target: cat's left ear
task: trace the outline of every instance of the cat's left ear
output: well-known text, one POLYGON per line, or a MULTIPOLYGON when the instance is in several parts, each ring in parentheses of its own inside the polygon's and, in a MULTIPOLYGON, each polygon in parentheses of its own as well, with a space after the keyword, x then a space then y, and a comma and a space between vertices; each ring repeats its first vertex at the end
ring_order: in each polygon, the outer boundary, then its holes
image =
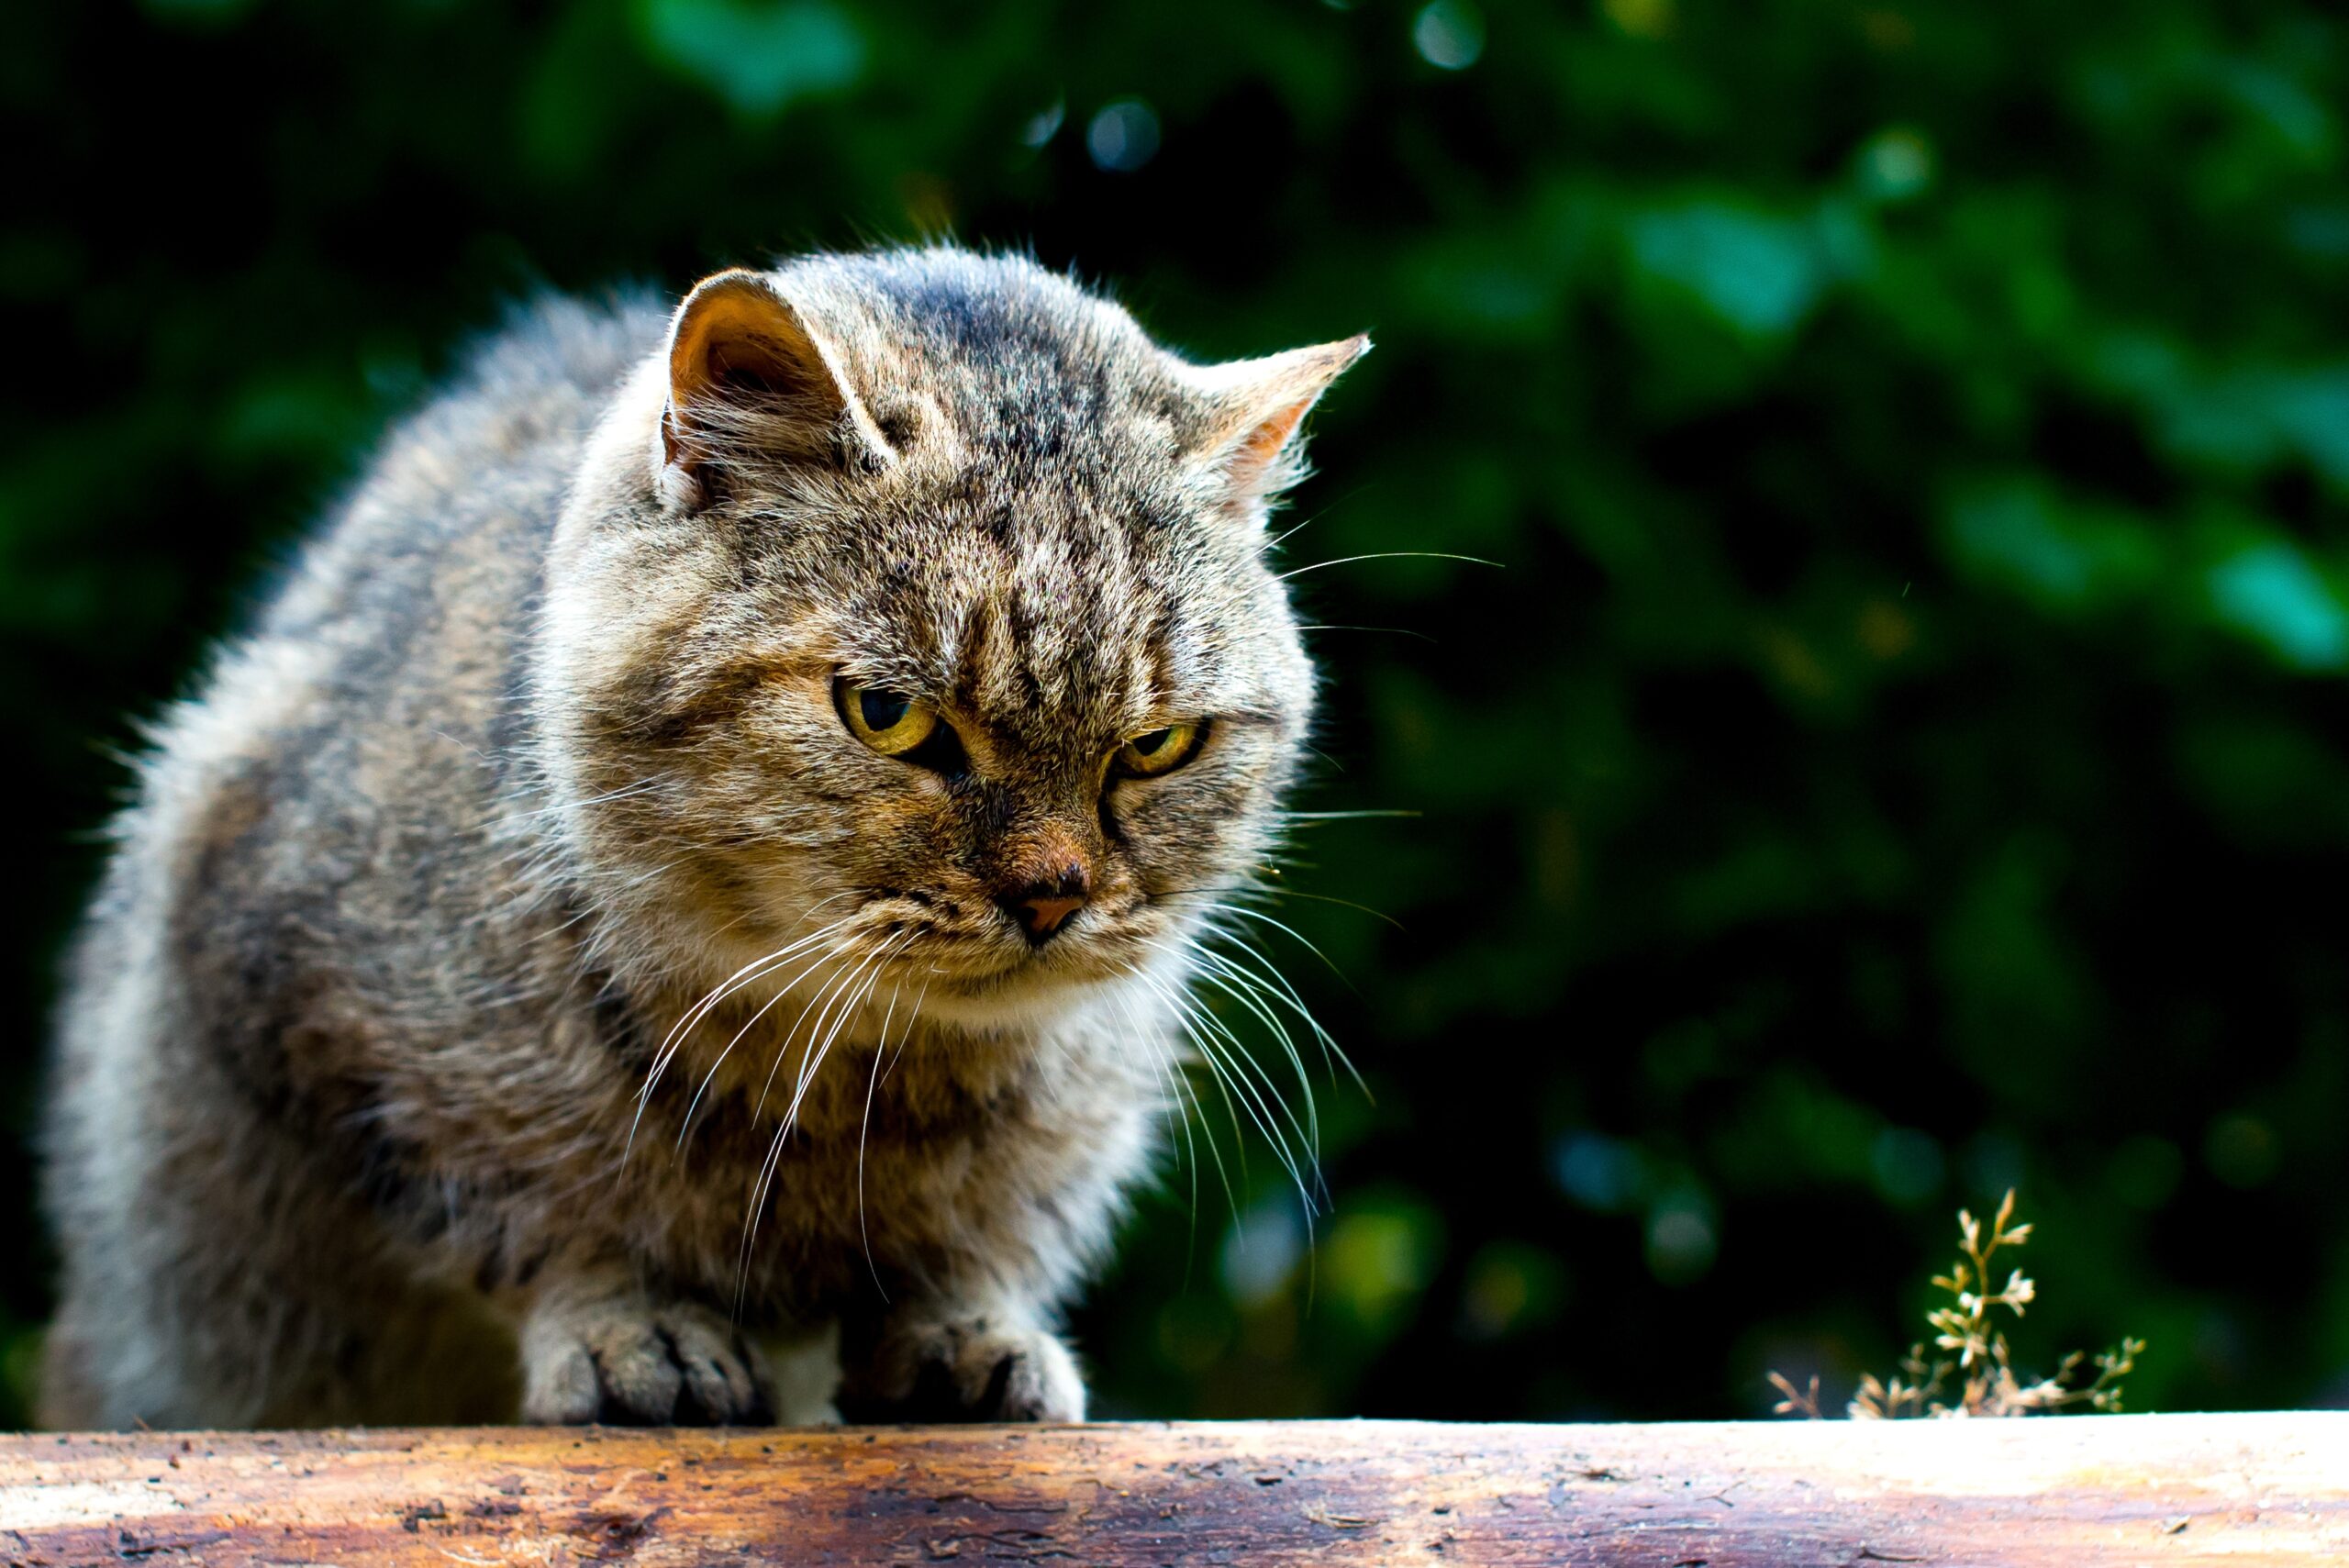
POLYGON ((1235 507, 1252 511, 1303 477, 1301 427, 1307 414, 1336 378, 1371 349, 1365 334, 1262 358, 1189 369, 1191 384, 1206 394, 1209 413, 1203 439, 1194 443, 1196 451, 1223 481, 1235 507))

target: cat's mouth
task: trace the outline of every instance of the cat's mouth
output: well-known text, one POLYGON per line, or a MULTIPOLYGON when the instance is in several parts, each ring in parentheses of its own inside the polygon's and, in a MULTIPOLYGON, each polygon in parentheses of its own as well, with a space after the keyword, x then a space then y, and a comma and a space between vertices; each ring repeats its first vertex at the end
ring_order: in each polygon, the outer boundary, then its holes
POLYGON ((1130 929, 1141 901, 1112 898, 1003 899, 989 903, 959 900, 916 891, 892 890, 869 895, 858 913, 858 923, 876 932, 876 947, 910 964, 956 980, 995 982, 1008 977, 1091 977, 1107 963, 1131 959, 1135 940, 1147 935, 1130 929))
POLYGON ((920 974, 934 1002, 954 999, 993 1007, 1010 1004, 1027 1012, 1127 973, 1148 951, 1108 913, 1086 908, 1067 918, 1047 941, 1037 942, 1010 921, 975 930, 938 930, 907 949, 901 963, 920 974))
POLYGON ((942 978, 967 993, 988 993, 1009 988, 1048 988, 1056 984, 1080 983, 1107 977, 1118 967, 1108 951, 1127 945, 1111 940, 1105 922, 1096 921, 1090 929, 1076 926, 1046 943, 1035 944, 1018 935, 1007 940, 995 932, 981 937, 950 938, 937 956, 942 978))
POLYGON ((795 936, 782 945, 794 967, 810 972, 792 990, 810 987, 836 1011, 907 1014, 990 1030, 1041 1025, 1103 984, 1119 981, 1148 963, 1162 942, 1147 900, 1113 894, 1057 913, 1049 931, 1039 932, 999 903, 918 890, 888 888, 867 892, 852 914, 828 926, 819 911, 797 916, 795 936))

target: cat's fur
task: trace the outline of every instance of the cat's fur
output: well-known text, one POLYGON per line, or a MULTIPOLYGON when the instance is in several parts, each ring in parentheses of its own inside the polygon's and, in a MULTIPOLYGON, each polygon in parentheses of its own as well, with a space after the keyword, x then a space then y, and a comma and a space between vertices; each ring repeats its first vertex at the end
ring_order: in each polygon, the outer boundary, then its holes
POLYGON ((838 1323, 844 1412, 1076 1419, 1085 1393, 1056 1315, 1107 1244, 1120 1195, 1149 1163, 1200 922, 1265 853, 1308 717, 1313 681, 1282 585, 1262 559, 1265 502, 1295 473, 1297 423, 1362 340, 1230 365, 1193 367, 1151 343, 1124 312, 1026 262, 941 249, 805 261, 707 281, 683 306, 544 304, 488 347, 456 387, 395 433, 250 634, 159 728, 63 997, 47 1195, 66 1264, 42 1415, 55 1425, 234 1425, 488 1419, 759 1420, 775 1412, 762 1338, 838 1323), (844 728, 831 684, 841 675, 927 698, 964 734, 969 770, 954 777, 867 750, 844 728), (1197 760, 1160 779, 1104 779, 1106 760, 1133 735, 1192 718, 1210 725, 1197 760), (1089 901, 1065 931, 1033 948, 998 897, 1080 873, 1089 901))

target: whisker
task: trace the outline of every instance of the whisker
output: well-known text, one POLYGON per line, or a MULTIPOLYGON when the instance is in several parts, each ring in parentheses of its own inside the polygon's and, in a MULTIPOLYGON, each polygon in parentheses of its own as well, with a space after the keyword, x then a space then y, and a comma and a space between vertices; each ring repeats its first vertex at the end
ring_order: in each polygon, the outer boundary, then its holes
POLYGON ((1303 1160, 1275 1126, 1284 1119, 1302 1141, 1307 1136, 1296 1115, 1224 1022, 1192 1000, 1148 977, 1143 976, 1191 1027, 1191 1037, 1213 1072, 1238 1091, 1239 1101, 1272 1148, 1309 1209, 1314 1200, 1303 1174, 1303 1160))
POLYGON ((1447 560, 1502 569, 1502 563, 1485 559, 1453 552, 1404 550, 1372 552, 1315 562, 1277 574, 1275 580, 1285 582, 1305 573, 1333 566, 1376 560, 1409 558, 1447 560))
POLYGON ((788 962, 791 958, 847 925, 854 917, 852 914, 746 964, 710 990, 674 1025, 662 1042, 658 1065, 665 1066, 668 1057, 699 1022, 743 985, 752 984, 788 962))
POLYGON ((1260 553, 1269 554, 1277 550, 1290 539, 1313 523, 1335 513, 1339 507, 1368 491, 1369 485, 1358 485, 1333 499, 1327 505, 1269 539, 1261 548, 1260 553))
MULTIPOLYGON (((811 1028, 793 1099, 781 1117, 755 1181, 744 1224, 744 1233, 738 1260, 737 1312, 745 1288, 758 1226, 779 1168, 783 1148, 795 1126, 807 1090, 839 1031, 863 1003, 889 957, 911 944, 917 933, 907 933, 899 938, 885 938, 841 975, 829 982, 818 996, 828 997, 811 1028), (845 1000, 852 989, 857 989, 856 999, 841 1007, 819 1046, 816 1036, 835 1004, 845 1000), (859 975, 867 976, 861 988, 856 987, 859 975)), ((789 1042, 818 999, 812 998, 786 1033, 768 1076, 768 1088, 789 1050, 789 1042)), ((760 1106, 765 1103, 766 1094, 763 1089, 760 1106)))
MULTIPOLYGON (((1246 1148, 1240 1139, 1241 1115, 1227 1083, 1209 1062, 1210 1078, 1226 1107, 1228 1119, 1235 1130, 1233 1156, 1240 1168, 1241 1185, 1247 1183, 1246 1148)), ((1183 1041, 1194 1051, 1197 1050, 1197 1036, 1164 984, 1141 970, 1129 970, 1130 975, 1165 1005, 1182 1029, 1183 1041)), ((1238 1216, 1236 1198, 1228 1171, 1212 1139, 1210 1128, 1209 1148, 1226 1189, 1235 1220, 1238 1216)), ((1195 1090, 1193 1097, 1195 1107, 1199 1103, 1195 1090)))
POLYGON ((1378 626, 1328 623, 1300 625, 1297 628, 1300 632, 1315 632, 1342 630, 1397 635, 1416 639, 1436 646, 1438 639, 1430 634, 1416 629, 1378 626))
POLYGON ((841 929, 855 917, 852 914, 747 965, 709 992, 674 1026, 657 1051, 644 1082, 635 1095, 637 1105, 619 1163, 624 1170, 655 1091, 693 1029, 716 1007, 745 984, 753 984, 784 965, 806 947, 841 929))
MULTIPOLYGON (((742 967, 706 995, 673 1026, 656 1054, 656 1062, 641 1093, 648 1095, 685 1036, 708 1014, 744 984, 752 984, 810 946, 843 928, 857 917, 852 913, 742 967)), ((813 906, 799 917, 801 924, 827 905, 849 895, 844 893, 813 906)))
MULTIPOLYGON (((895 946, 877 951, 853 1001, 840 1008, 819 1044, 815 1042, 816 1029, 823 1027, 823 1016, 819 1014, 815 1027, 810 1029, 811 1047, 803 1056, 801 1071, 793 1099, 784 1114, 786 1126, 795 1122, 816 1074, 850 1018, 863 1005, 888 958, 912 942, 911 934, 899 940, 895 946)), ((836 1000, 845 998, 845 989, 836 1000)))
POLYGON ((730 1039, 708 1069, 688 1105, 679 1128, 677 1148, 681 1153, 693 1126, 695 1113, 718 1073, 737 1045, 772 1008, 790 994, 806 977, 854 947, 860 938, 853 934, 808 964, 775 992, 730 1039))
POLYGON ((888 1035, 903 981, 893 989, 873 1054, 873 1063, 861 1120, 857 1157, 857 1193, 860 1238, 869 1273, 884 1303, 889 1299, 872 1251, 865 1200, 865 1167, 873 1106, 880 1077, 882 1063, 887 1050, 888 1035))
MULTIPOLYGON (((1195 1093, 1189 1092, 1187 1083, 1157 1030, 1144 1029, 1123 991, 1110 993, 1110 1000, 1125 1019, 1129 1039, 1141 1042, 1148 1049, 1152 1068, 1167 1090, 1167 1101, 1163 1112, 1174 1120, 1183 1139, 1184 1161, 1189 1184, 1186 1214, 1188 1228, 1186 1253, 1186 1286, 1197 1243, 1199 1163, 1192 1121, 1204 1118, 1195 1093)), ((1203 1127, 1220 1175, 1223 1172, 1220 1153, 1212 1146, 1212 1129, 1203 1127)), ((1237 1223, 1238 1207, 1226 1175, 1222 1181, 1237 1223)))
POLYGON ((1306 1106, 1306 1133, 1310 1150, 1317 1157, 1319 1146, 1318 1116, 1304 1060, 1279 1018, 1260 999, 1253 986, 1227 976, 1220 966, 1220 956, 1204 948, 1194 948, 1193 955, 1202 962, 1201 977, 1259 1018, 1279 1041, 1297 1075, 1306 1106))
POLYGON ((1417 819, 1424 815, 1417 809, 1365 809, 1339 811, 1283 811, 1275 814, 1282 820, 1287 822, 1306 822, 1390 818, 1417 819))
MULTIPOLYGON (((1314 1034, 1323 1051, 1325 1065, 1341 1065, 1366 1098, 1370 1095, 1368 1085, 1341 1046, 1319 1021, 1291 983, 1258 950, 1240 939, 1236 933, 1215 932, 1238 945, 1243 953, 1257 960, 1263 966, 1260 970, 1245 963, 1239 955, 1217 952, 1203 947, 1199 950, 1208 959, 1271 989, 1277 1000, 1295 1013, 1314 1034)), ((1323 962, 1342 983, 1345 977, 1313 944, 1275 918, 1234 906, 1214 906, 1224 912, 1259 918, 1293 937, 1323 962)))
MULTIPOLYGON (((810 1043, 821 1029, 834 999, 847 989, 867 962, 881 955, 878 947, 874 952, 858 960, 825 981, 804 1004, 800 1012, 784 1032, 753 1110, 754 1118, 763 1113, 776 1078, 802 1024, 807 1022, 810 1013, 815 1012, 815 1022, 810 1030, 810 1043)), ((805 1072, 795 1080, 796 1088, 804 1093, 805 1072)))
MULTIPOLYGON (((1282 886, 1278 888, 1263 890, 1267 896, 1282 899, 1295 898, 1329 904, 1360 912, 1383 922, 1397 931, 1408 935, 1408 929, 1401 921, 1372 906, 1343 898, 1282 886)), ((1242 909, 1236 911, 1257 917, 1263 917, 1258 911, 1242 909)), ((1315 949, 1315 953, 1326 965, 1330 962, 1315 949)), ((1313 945, 1298 935, 1297 939, 1311 949, 1313 945)))
MULTIPOLYGON (((1256 896, 1275 901, 1298 898, 1332 904, 1368 915, 1408 935, 1408 927, 1371 906, 1328 895, 1302 893, 1290 887, 1238 886, 1170 891, 1154 895, 1160 898, 1205 897, 1213 895, 1228 895, 1233 897, 1256 896)), ((1269 924, 1303 946, 1338 979, 1353 987, 1343 973, 1313 941, 1266 912, 1236 903, 1212 902, 1200 904, 1199 907, 1214 912, 1234 915, 1269 924)))

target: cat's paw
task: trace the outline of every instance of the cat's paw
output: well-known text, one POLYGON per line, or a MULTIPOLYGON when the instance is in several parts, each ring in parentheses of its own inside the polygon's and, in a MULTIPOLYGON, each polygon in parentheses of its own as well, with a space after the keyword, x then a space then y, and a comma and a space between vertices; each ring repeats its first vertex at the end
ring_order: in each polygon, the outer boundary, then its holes
POLYGON ((587 1305, 533 1319, 523 1335, 523 1419, 535 1424, 705 1425, 763 1425, 771 1423, 775 1404, 771 1377, 756 1347, 717 1315, 700 1307, 675 1304, 656 1307, 631 1299, 587 1305))
POLYGON ((846 1373, 837 1401, 841 1416, 851 1422, 1079 1422, 1085 1418, 1085 1388, 1074 1357, 1063 1340, 1039 1327, 978 1315, 930 1317, 890 1326, 863 1365, 846 1373))

